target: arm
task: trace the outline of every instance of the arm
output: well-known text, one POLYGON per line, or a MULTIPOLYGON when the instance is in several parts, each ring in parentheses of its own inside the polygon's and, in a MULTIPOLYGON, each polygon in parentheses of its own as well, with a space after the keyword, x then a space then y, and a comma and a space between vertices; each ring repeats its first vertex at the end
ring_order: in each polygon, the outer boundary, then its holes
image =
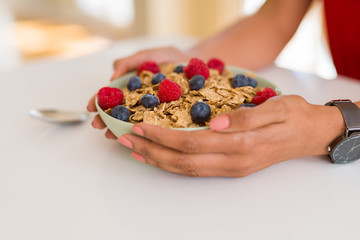
POLYGON ((172 61, 186 61, 191 57, 197 57, 206 60, 215 57, 221 58, 230 65, 235 65, 250 69, 257 69, 272 63, 296 31, 301 21, 313 0, 267 0, 260 10, 253 15, 239 21, 224 31, 219 33, 195 46, 184 53, 172 47, 152 49, 141 51, 131 56, 116 60, 114 64, 114 73, 111 79, 114 79, 129 71, 134 69, 143 62, 148 60, 152 60, 160 63, 172 61))
POLYGON ((268 0, 257 13, 239 21, 231 27, 194 47, 187 52, 190 55, 204 59, 208 59, 215 56, 226 61, 229 64, 243 67, 251 69, 257 69, 273 62, 283 48, 291 38, 296 31, 301 21, 313 0, 268 0))

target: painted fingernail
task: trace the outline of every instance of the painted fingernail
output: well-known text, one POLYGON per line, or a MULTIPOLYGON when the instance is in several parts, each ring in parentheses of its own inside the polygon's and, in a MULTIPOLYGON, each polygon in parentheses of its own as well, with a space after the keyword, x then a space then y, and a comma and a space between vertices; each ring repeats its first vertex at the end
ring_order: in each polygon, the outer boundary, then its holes
POLYGON ((132 143, 126 138, 122 136, 121 135, 118 139, 119 142, 123 145, 127 147, 132 149, 133 147, 132 143))
POLYGON ((132 129, 132 131, 138 135, 143 136, 144 136, 144 132, 142 128, 141 130, 141 128, 137 126, 133 126, 132 129))
POLYGON ((211 130, 222 130, 228 128, 229 128, 230 124, 230 120, 228 115, 224 115, 217 117, 212 120, 211 120, 209 125, 211 130))
POLYGON ((138 153, 137 152, 133 152, 131 155, 133 158, 137 160, 145 163, 145 159, 138 153))

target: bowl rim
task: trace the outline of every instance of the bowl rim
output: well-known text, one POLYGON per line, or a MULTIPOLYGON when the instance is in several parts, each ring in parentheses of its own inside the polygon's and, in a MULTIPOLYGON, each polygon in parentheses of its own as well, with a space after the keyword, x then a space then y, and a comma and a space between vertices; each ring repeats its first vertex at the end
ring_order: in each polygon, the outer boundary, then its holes
MULTIPOLYGON (((257 74, 253 71, 247 69, 229 65, 225 67, 234 74, 240 74, 251 73, 255 75, 255 79, 265 83, 272 86, 272 87, 277 94, 281 96, 282 92, 278 86, 260 75, 257 74), (236 73, 232 72, 234 71, 238 72, 236 73)), ((98 105, 98 102, 97 93, 95 99, 95 104, 97 111, 100 114, 100 118, 101 117, 106 116, 112 119, 112 120, 116 120, 120 122, 126 126, 130 127, 130 128, 136 124, 133 123, 122 121, 113 117, 108 114, 98 105), (101 116, 100 111, 103 113, 101 116)), ((123 81, 123 79, 129 78, 131 76, 137 75, 135 70, 126 73, 110 82, 107 86, 110 87, 117 87, 117 83, 123 81)), ((200 127, 194 127, 190 128, 190 127, 181 128, 177 127, 175 128, 171 128, 169 129, 188 131, 193 131, 209 129, 209 127, 207 126, 204 126, 200 127)), ((175 65, 178 65, 185 64, 187 63, 175 63, 175 65)))

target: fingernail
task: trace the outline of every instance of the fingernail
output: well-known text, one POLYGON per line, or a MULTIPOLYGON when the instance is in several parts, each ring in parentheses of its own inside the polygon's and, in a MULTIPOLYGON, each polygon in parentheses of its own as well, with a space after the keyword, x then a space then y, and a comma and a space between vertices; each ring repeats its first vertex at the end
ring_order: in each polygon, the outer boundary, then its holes
POLYGON ((134 152, 130 155, 137 160, 145 163, 145 159, 138 153, 136 152, 134 152))
POLYGON ((121 135, 118 139, 119 142, 123 145, 127 147, 132 149, 133 147, 132 143, 126 138, 122 136, 121 135))
POLYGON ((133 126, 132 129, 132 131, 138 135, 143 136, 144 136, 144 132, 142 128, 141 130, 141 128, 137 126, 133 126))
POLYGON ((211 120, 209 125, 211 130, 222 130, 228 128, 229 128, 230 124, 230 120, 228 115, 224 115, 217 117, 212 120, 211 120))

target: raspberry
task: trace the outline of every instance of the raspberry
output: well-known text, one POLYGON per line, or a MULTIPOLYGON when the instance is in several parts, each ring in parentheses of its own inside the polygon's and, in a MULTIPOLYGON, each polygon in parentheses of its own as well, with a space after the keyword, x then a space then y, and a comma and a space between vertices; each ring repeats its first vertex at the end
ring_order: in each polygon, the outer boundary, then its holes
POLYGON ((224 62, 219 59, 215 58, 212 58, 208 61, 207 66, 210 68, 218 70, 220 74, 222 74, 225 66, 224 62))
POLYGON ((264 102, 268 99, 277 95, 275 91, 271 88, 270 87, 266 87, 263 91, 257 92, 256 97, 255 95, 252 101, 255 105, 258 105, 264 102))
POLYGON ((104 87, 100 89, 97 95, 98 103, 100 107, 104 110, 106 110, 110 108, 114 108, 116 106, 121 104, 123 99, 124 95, 121 89, 117 88, 109 87, 104 87))
POLYGON ((195 75, 202 75, 206 80, 209 76, 209 70, 205 63, 201 60, 197 58, 192 58, 188 64, 187 66, 183 67, 184 72, 187 78, 190 79, 195 75))
POLYGON ((179 99, 182 93, 181 87, 176 83, 172 81, 169 79, 165 79, 159 84, 158 97, 161 102, 170 102, 179 99))
POLYGON ((137 70, 137 75, 138 75, 143 71, 145 70, 150 71, 154 73, 156 73, 160 72, 160 69, 158 65, 153 61, 147 61, 143 63, 142 63, 137 70))

